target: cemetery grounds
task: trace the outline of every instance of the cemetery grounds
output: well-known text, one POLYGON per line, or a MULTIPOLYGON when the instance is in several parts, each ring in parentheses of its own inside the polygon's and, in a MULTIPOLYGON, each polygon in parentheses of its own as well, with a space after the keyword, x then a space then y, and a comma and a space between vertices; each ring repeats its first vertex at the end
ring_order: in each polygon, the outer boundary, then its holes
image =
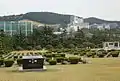
POLYGON ((39 72, 19 72, 17 71, 17 67, 15 66, 13 66, 9 68, 4 67, 3 69, 1 66, 0 71, 0 81, 120 81, 120 59, 119 57, 117 58, 87 58, 88 61, 91 61, 91 63, 87 64, 83 64, 67 65, 46 65, 47 67, 47 71, 39 72))

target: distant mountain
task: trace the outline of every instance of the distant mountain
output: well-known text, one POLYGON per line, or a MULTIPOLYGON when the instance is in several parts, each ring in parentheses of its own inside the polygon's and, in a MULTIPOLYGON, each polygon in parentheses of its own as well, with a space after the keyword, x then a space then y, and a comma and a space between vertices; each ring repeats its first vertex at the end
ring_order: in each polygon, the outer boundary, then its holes
POLYGON ((120 25, 120 21, 109 21, 97 18, 93 17, 89 17, 91 18, 85 18, 84 21, 89 23, 90 24, 94 24, 94 23, 98 24, 109 23, 117 23, 119 27, 120 25))
MULTIPOLYGON (((17 15, 13 15, 5 16, 0 17, 0 21, 16 21, 24 19, 27 19, 39 22, 47 24, 66 24, 70 23, 70 16, 73 16, 71 15, 67 15, 61 14, 50 12, 29 12, 29 13, 17 15)), ((101 19, 100 19, 93 17, 89 17, 91 18, 85 18, 84 21, 91 24, 97 23, 96 24, 111 23, 117 23, 120 28, 120 21, 109 21, 101 19)))
POLYGON ((72 15, 67 15, 54 13, 50 12, 29 12, 29 13, 18 15, 13 15, 0 17, 0 21, 11 21, 12 19, 12 21, 16 20, 14 21, 18 20, 27 19, 39 22, 47 24, 68 24, 70 21, 70 16, 72 15))

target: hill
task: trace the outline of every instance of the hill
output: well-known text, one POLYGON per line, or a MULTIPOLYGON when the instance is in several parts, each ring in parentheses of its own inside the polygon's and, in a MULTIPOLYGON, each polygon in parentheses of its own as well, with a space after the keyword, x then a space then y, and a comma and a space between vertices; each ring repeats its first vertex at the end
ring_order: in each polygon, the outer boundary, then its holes
MULTIPOLYGON (((14 21, 18 20, 27 19, 39 22, 47 24, 66 24, 70 23, 70 16, 73 16, 71 15, 67 15, 61 14, 50 12, 29 12, 29 13, 17 15, 13 15, 5 16, 0 17, 0 21, 14 21)), ((97 23, 95 24, 109 23, 117 23, 119 27, 120 25, 120 21, 109 21, 97 18, 93 17, 89 17, 91 18, 85 18, 84 21, 91 24, 97 23)))
POLYGON ((91 18, 85 18, 84 21, 89 23, 90 24, 94 24, 94 23, 98 24, 109 23, 117 23, 119 27, 120 25, 120 21, 110 21, 97 18, 93 17, 89 17, 91 18))
POLYGON ((47 24, 68 24, 70 21, 70 16, 72 15, 67 15, 55 13, 49 12, 29 12, 29 13, 17 15, 13 15, 0 17, 0 21, 14 21, 18 20, 27 19, 39 22, 47 24))

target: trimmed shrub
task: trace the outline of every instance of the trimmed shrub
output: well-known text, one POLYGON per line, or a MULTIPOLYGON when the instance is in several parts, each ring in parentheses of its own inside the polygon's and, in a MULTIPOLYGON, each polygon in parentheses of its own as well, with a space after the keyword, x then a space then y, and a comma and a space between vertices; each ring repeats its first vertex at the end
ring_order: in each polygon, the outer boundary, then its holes
POLYGON ((69 61, 69 58, 65 57, 64 60, 65 61, 69 61))
POLYGON ((48 61, 52 59, 50 58, 46 58, 46 62, 50 62, 48 61))
POLYGON ((46 49, 52 49, 54 47, 51 45, 46 45, 46 49))
POLYGON ((70 48, 75 48, 75 45, 74 44, 70 44, 69 43, 68 48, 72 49, 70 48))
POLYGON ((64 45, 60 44, 56 47, 60 49, 64 47, 62 46, 64 45))
POLYGON ((95 54, 96 56, 96 53, 91 51, 89 52, 87 52, 87 57, 94 57, 95 54))
POLYGON ((15 60, 11 60, 9 59, 4 61, 5 65, 5 67, 11 67, 13 65, 14 61, 15 60))
POLYGON ((61 57, 65 57, 65 54, 60 54, 61 57))
POLYGON ((52 58, 52 54, 46 54, 45 57, 48 58, 52 58))
POLYGON ((18 47, 17 45, 16 50, 21 51, 19 50, 23 50, 23 48, 19 46, 18 47))
POLYGON ((98 50, 97 55, 99 58, 102 58, 107 54, 103 51, 99 51, 98 50))
POLYGON ((62 63, 60 62, 64 61, 64 57, 57 57, 56 59, 57 63, 62 63))
POLYGON ((117 51, 111 51, 112 58, 113 57, 118 57, 119 56, 119 52, 117 51))
POLYGON ((56 54, 55 57, 61 57, 61 55, 60 54, 56 54))
POLYGON ((57 54, 52 54, 52 57, 55 57, 56 55, 57 54))
POLYGON ((20 66, 21 65, 23 60, 21 59, 17 59, 17 64, 20 66))
POLYGON ((77 57, 69 57, 69 60, 70 64, 78 64, 79 60, 79 58, 77 57))
POLYGON ((0 59, 0 66, 4 64, 4 60, 2 59, 0 59))
POLYGON ((49 60, 49 64, 52 65, 56 65, 57 63, 57 61, 55 60, 49 60))
POLYGON ((42 55, 42 53, 40 52, 36 53, 39 55, 42 55))
POLYGON ((40 45, 39 45, 34 48, 37 50, 41 50, 42 49, 40 45))
POLYGON ((27 49, 28 50, 32 50, 32 46, 28 46, 27 49))
POLYGON ((80 53, 76 52, 75 51, 74 55, 78 55, 80 53))
POLYGON ((81 53, 80 51, 80 56, 82 56, 86 55, 86 52, 82 51, 81 53))

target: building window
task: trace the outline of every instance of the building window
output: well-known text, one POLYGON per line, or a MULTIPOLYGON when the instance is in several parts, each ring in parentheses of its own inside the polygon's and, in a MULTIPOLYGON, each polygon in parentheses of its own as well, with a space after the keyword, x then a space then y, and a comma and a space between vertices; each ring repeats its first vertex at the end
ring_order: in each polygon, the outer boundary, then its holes
POLYGON ((113 46, 118 47, 118 43, 114 43, 116 44, 113 46))
POLYGON ((109 45, 113 45, 113 43, 109 43, 109 45))

